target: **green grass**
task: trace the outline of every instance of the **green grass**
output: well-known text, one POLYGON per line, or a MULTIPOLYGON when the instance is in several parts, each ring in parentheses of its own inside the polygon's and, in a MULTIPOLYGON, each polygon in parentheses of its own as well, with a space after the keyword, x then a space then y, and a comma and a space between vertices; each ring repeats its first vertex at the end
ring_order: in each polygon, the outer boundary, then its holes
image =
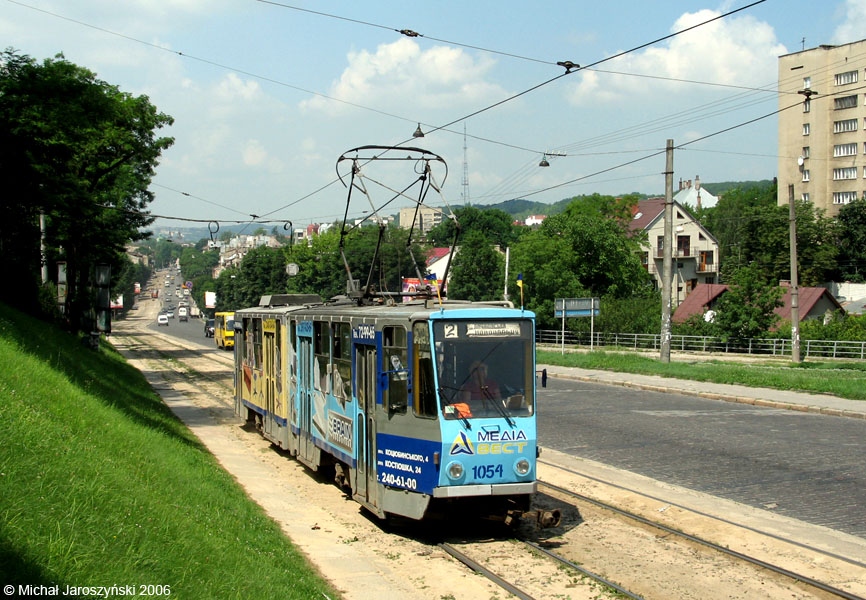
POLYGON ((537 360, 539 364, 545 364, 622 372, 710 382, 827 394, 855 400, 866 400, 866 362, 812 362, 797 364, 790 362, 769 363, 756 358, 755 363, 745 364, 720 361, 664 363, 657 359, 624 353, 609 353, 601 351, 562 354, 553 351, 537 350, 537 360))
POLYGON ((106 344, 99 353, 86 349, 80 340, 0 304, 0 458, 0 584, 54 584, 79 586, 153 584, 170 586, 172 598, 286 598, 339 597, 261 509, 246 497, 240 487, 152 391, 142 376, 106 344))

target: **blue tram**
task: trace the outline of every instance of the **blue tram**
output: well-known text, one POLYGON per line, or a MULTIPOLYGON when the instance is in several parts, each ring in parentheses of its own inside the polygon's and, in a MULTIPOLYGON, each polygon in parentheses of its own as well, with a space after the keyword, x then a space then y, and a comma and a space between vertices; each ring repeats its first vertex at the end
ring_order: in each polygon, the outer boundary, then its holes
POLYGON ((351 497, 378 516, 399 515, 418 520, 438 512, 452 513, 457 503, 462 514, 475 514, 509 520, 528 511, 535 488, 537 456, 534 313, 514 308, 509 302, 473 302, 420 300, 361 306, 349 299, 323 302, 315 295, 264 295, 259 306, 235 312, 235 411, 238 416, 256 424, 264 436, 313 470, 332 468, 337 482, 350 490, 351 497))

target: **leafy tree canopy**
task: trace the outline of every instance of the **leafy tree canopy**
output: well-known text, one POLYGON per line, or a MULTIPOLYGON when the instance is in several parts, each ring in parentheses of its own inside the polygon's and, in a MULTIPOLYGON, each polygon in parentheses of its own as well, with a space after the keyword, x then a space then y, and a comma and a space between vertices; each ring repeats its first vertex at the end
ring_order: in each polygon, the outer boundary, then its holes
MULTIPOLYGON (((504 249, 514 243, 517 239, 519 234, 513 223, 513 219, 509 214, 497 209, 481 209, 471 206, 457 208, 454 212, 461 229, 461 239, 458 240, 458 244, 463 244, 463 238, 473 233, 481 234, 491 243, 499 246, 504 249)), ((427 239, 433 246, 444 247, 450 247, 454 237, 455 223, 450 219, 443 219, 442 223, 433 228, 428 232, 427 239)))
POLYGON ((717 335, 741 339, 748 338, 763 337, 779 320, 774 310, 782 305, 781 298, 784 290, 775 282, 768 280, 760 266, 756 264, 750 264, 742 267, 731 274, 730 290, 721 295, 716 306, 716 314, 713 321, 717 335))
POLYGON ((866 199, 858 199, 841 207, 837 217, 839 229, 839 252, 838 261, 840 274, 842 278, 849 281, 860 282, 866 281, 866 199))
POLYGON ((447 293, 449 298, 455 299, 477 301, 501 299, 503 294, 503 281, 504 259, 501 253, 497 252, 484 235, 479 232, 472 232, 465 237, 453 261, 453 268, 447 293))
POLYGON ((159 112, 145 96, 134 96, 98 79, 93 72, 65 60, 62 55, 40 63, 11 49, 0 53, 0 172, 7 188, 5 193, 7 209, 18 217, 0 228, 0 248, 19 286, 7 286, 3 298, 15 304, 30 305, 39 284, 39 212, 47 216, 48 261, 66 260, 69 285, 68 314, 72 327, 91 327, 88 317, 94 301, 90 291, 91 269, 99 263, 110 264, 115 275, 124 271, 123 248, 126 243, 147 236, 139 230, 153 221, 144 212, 154 196, 147 189, 162 151, 173 143, 172 138, 155 136, 155 131, 172 123, 172 117, 159 112))

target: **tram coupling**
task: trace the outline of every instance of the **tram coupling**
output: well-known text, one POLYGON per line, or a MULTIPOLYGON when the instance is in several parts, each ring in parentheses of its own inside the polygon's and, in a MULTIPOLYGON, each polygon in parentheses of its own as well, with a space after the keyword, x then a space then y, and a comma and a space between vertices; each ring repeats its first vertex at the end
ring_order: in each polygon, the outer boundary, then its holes
POLYGON ((538 510, 525 512, 515 511, 509 511, 505 520, 506 525, 516 524, 517 520, 523 518, 534 519, 538 529, 554 528, 560 526, 562 519, 562 514, 558 508, 553 510, 538 510))

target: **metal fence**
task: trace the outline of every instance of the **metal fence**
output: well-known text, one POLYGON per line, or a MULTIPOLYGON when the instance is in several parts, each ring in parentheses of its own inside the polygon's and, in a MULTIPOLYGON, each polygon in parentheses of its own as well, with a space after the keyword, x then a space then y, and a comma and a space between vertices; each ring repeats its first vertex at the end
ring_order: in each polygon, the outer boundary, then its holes
MULTIPOLYGON (((703 336, 690 336, 672 335, 671 340, 671 351, 697 352, 736 353, 758 355, 784 356, 792 354, 792 341, 788 339, 757 338, 741 339, 731 339, 703 336)), ((624 348, 636 350, 660 350, 661 338, 660 334, 594 333, 591 341, 589 332, 580 333, 564 332, 556 330, 537 330, 536 335, 536 342, 540 344, 578 346, 593 346, 599 348, 624 348)), ((842 358, 849 359, 866 359, 866 341, 816 340, 800 340, 801 356, 808 357, 842 358)))

